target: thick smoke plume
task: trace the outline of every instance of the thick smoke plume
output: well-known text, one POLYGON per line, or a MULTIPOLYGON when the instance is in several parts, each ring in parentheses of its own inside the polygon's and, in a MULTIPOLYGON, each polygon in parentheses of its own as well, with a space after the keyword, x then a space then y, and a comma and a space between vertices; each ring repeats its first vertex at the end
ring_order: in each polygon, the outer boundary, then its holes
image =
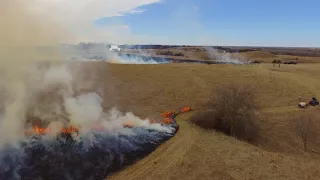
POLYGON ((16 142, 23 137, 24 124, 29 102, 32 95, 38 85, 38 81, 41 81, 42 72, 39 68, 46 63, 50 63, 57 60, 61 58, 55 45, 63 38, 61 30, 57 24, 48 20, 45 14, 41 15, 31 12, 32 6, 32 1, 12 0, 2 0, 0 4, 0 67, 1 77, 0 81, 1 93, 1 100, 2 104, 1 109, 0 134, 1 138, 0 143, 0 147, 7 143, 11 143, 16 142), (43 45, 51 47, 40 52, 39 46, 43 45))
POLYGON ((0 81, 2 106, 1 112, 0 129, 1 136, 0 147, 8 143, 19 142, 24 136, 25 126, 33 123, 35 119, 41 120, 41 123, 49 125, 53 122, 60 121, 63 125, 70 124, 86 127, 105 118, 101 105, 102 99, 95 93, 76 96, 77 88, 81 88, 81 84, 86 84, 83 82, 76 82, 77 72, 72 70, 72 62, 66 61, 64 55, 60 50, 58 45, 59 41, 65 34, 59 26, 50 21, 49 16, 32 12, 32 2, 27 2, 20 0, 9 0, 0 2, 1 12, 0 21, 1 25, 0 34, 0 66, 1 77, 0 81))
POLYGON ((107 175, 134 161, 155 149, 157 145, 172 136, 176 130, 176 124, 167 125, 153 124, 147 119, 143 120, 131 113, 122 113, 115 109, 106 112, 101 105, 103 100, 96 92, 82 93, 79 89, 88 83, 78 80, 78 71, 74 71, 73 63, 65 60, 66 58, 58 45, 63 40, 70 38, 60 25, 50 20, 50 16, 32 11, 34 1, 14 0, 0 0, 0 97, 1 101, 0 108, 0 179, 102 179, 107 175), (25 132, 34 131, 35 125, 51 130, 43 135, 35 134, 27 137, 25 132), (76 133, 61 133, 61 128, 68 126, 78 127, 76 133))

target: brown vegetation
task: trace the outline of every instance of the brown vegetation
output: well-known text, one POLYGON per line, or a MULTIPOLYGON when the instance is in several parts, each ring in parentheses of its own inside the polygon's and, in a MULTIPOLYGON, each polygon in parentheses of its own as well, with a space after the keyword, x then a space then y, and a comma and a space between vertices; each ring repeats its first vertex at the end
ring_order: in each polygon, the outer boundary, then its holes
POLYGON ((257 105, 254 98, 255 93, 252 87, 248 85, 239 85, 234 84, 228 85, 218 86, 212 94, 207 105, 209 112, 202 112, 195 115, 192 119, 193 122, 202 127, 206 129, 214 129, 221 132, 234 137, 245 140, 250 141, 254 140, 255 137, 257 137, 257 128, 254 122, 256 118, 255 114, 257 109, 257 105))
POLYGON ((260 52, 264 52, 275 55, 287 55, 291 56, 310 57, 320 57, 320 50, 317 48, 303 48, 271 47, 238 47, 216 46, 208 46, 204 47, 192 46, 180 46, 158 45, 143 45, 127 46, 123 45, 125 46, 120 46, 121 48, 126 49, 147 49, 151 50, 172 49, 179 48, 191 50, 195 50, 196 52, 203 51, 203 48, 213 48, 229 53, 242 53, 255 51, 260 52))
POLYGON ((224 52, 228 53, 231 57, 240 59, 241 60, 252 61, 256 60, 261 62, 270 63, 276 59, 282 61, 295 61, 299 60, 299 63, 315 63, 320 62, 320 50, 308 48, 254 48, 228 47, 205 47, 189 46, 164 46, 166 47, 153 48, 155 49, 150 48, 132 49, 125 49, 124 52, 129 53, 143 53, 154 56, 159 56, 177 58, 179 53, 183 53, 183 56, 179 56, 179 58, 187 59, 202 60, 215 60, 211 53, 210 55, 212 49, 214 48, 220 53, 224 52))
POLYGON ((299 116, 300 117, 296 119, 296 126, 298 134, 300 137, 302 144, 303 142, 303 147, 305 151, 306 151, 317 152, 308 146, 317 146, 317 140, 319 141, 318 137, 317 136, 317 132, 319 129, 319 127, 316 121, 317 118, 315 116, 306 114, 307 115, 303 115, 299 116))
MULTIPOLYGON (((193 112, 186 113, 177 117, 180 128, 178 134, 147 157, 136 164, 115 175, 110 179, 194 179, 198 178, 205 179, 228 179, 232 180, 253 179, 269 180, 288 179, 320 179, 320 162, 318 154, 303 150, 301 138, 296 129, 297 117, 305 113, 314 114, 320 114, 317 107, 302 109, 297 108, 297 101, 299 96, 306 100, 312 97, 320 97, 319 91, 320 87, 319 81, 320 75, 318 64, 301 64, 297 66, 287 66, 276 68, 269 64, 263 64, 256 66, 215 65, 210 66, 198 64, 172 64, 150 65, 129 65, 109 64, 102 62, 85 62, 84 79, 96 82, 83 91, 96 90, 104 98, 104 108, 117 107, 123 111, 132 111, 140 117, 162 120, 161 113, 169 109, 176 109, 187 105, 193 108, 193 112), (255 99, 260 109, 254 122, 259 128, 259 133, 254 142, 255 146, 235 139, 213 131, 203 129, 188 120, 199 110, 207 108, 208 99, 217 85, 226 84, 247 84, 254 86, 256 98, 255 99)), ((315 143, 313 139, 307 143, 307 148, 319 151, 319 143, 320 137, 318 132, 317 135, 310 137, 318 139, 315 143)))
POLYGON ((285 61, 284 64, 294 64, 294 65, 298 64, 297 61, 285 61))
POLYGON ((297 126, 299 134, 303 143, 304 150, 306 150, 308 149, 307 144, 309 137, 312 136, 313 132, 313 122, 311 118, 310 117, 305 119, 306 118, 300 117, 297 123, 297 126))
POLYGON ((281 60, 274 59, 272 62, 272 63, 277 64, 281 64, 282 63, 281 60))
POLYGON ((162 52, 158 52, 157 55, 173 56, 184 56, 184 54, 180 52, 179 53, 175 53, 171 51, 164 51, 162 52))

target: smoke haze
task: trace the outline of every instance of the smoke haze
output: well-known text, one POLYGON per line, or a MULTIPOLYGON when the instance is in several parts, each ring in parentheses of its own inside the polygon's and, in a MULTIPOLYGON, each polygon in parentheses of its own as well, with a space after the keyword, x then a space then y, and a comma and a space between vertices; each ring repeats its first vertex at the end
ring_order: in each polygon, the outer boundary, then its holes
POLYGON ((63 35, 68 34, 62 32, 58 25, 53 22, 51 22, 46 14, 36 14, 30 10, 32 9, 32 1, 12 0, 2 0, 0 3, 0 61, 1 78, 0 85, 2 89, 2 101, 6 103, 3 105, 1 122, 0 123, 0 136, 2 137, 0 141, 0 146, 9 142, 14 142, 21 138, 22 138, 26 111, 27 111, 28 102, 36 84, 41 76, 41 71, 38 71, 38 64, 61 59, 57 46, 63 35), (53 48, 48 48, 47 51, 39 51, 36 46, 49 45, 53 48))
POLYGON ((52 20, 49 15, 35 9, 36 0, 27 1, 23 0, 0 0, 0 103, 0 179, 103 179, 111 173, 133 162, 151 152, 162 142, 173 136, 177 129, 176 124, 167 125, 153 124, 147 119, 142 119, 129 112, 123 113, 114 108, 106 112, 102 106, 103 100, 97 92, 82 93, 80 89, 87 88, 91 83, 89 78, 85 82, 74 63, 66 60, 67 58, 61 50, 59 44, 72 38, 62 25, 52 20), (49 130, 45 135, 32 134, 32 136, 26 136, 26 132, 35 132, 35 124, 49 130), (61 133, 61 128, 74 125, 78 129, 76 133, 68 134, 61 133))
POLYGON ((245 62, 240 60, 234 57, 232 57, 232 55, 226 52, 220 52, 216 49, 212 48, 205 48, 206 52, 207 52, 209 57, 216 60, 216 61, 228 64, 233 64, 242 65, 247 63, 245 62))
POLYGON ((78 82, 77 75, 77 71, 71 71, 72 62, 65 60, 67 59, 60 50, 59 43, 67 39, 72 39, 62 25, 53 21, 49 14, 41 13, 34 10, 36 1, 10 0, 5 0, 0 2, 0 67, 1 77, 0 81, 2 106, 1 104, 0 134, 1 138, 0 143, 0 147, 4 147, 8 144, 13 145, 18 145, 21 140, 25 137, 24 132, 27 127, 32 127, 35 123, 39 123, 52 127, 54 132, 62 126, 69 125, 74 125, 80 128, 84 133, 90 130, 88 128, 99 122, 105 129, 122 128, 125 123, 129 123, 136 126, 154 129, 161 131, 172 132, 172 129, 164 128, 159 125, 152 125, 146 120, 142 120, 131 113, 120 116, 116 109, 106 114, 101 105, 102 101, 101 97, 95 92, 84 94, 77 94, 82 85, 88 84, 85 82, 78 82), (113 117, 117 117, 115 121, 113 117))

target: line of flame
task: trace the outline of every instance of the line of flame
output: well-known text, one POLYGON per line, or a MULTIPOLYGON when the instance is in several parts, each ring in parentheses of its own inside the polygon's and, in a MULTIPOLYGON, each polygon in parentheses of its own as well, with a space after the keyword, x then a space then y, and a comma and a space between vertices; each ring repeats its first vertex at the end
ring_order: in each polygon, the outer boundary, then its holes
MULTIPOLYGON (((42 128, 37 125, 35 125, 33 129, 30 131, 26 131, 25 133, 26 135, 39 134, 39 135, 46 134, 51 132, 51 129, 47 127, 48 128, 42 128)), ((173 123, 173 118, 177 113, 176 111, 167 111, 161 114, 163 115, 161 116, 165 117, 163 124, 169 124, 173 123)), ((62 133, 75 133, 79 131, 79 128, 75 127, 76 126, 72 126, 68 128, 63 128, 59 131, 62 133)), ((185 107, 178 111, 178 113, 180 113, 192 111, 190 107, 185 107)), ((96 130, 103 130, 104 128, 102 125, 96 124, 91 127, 96 130)), ((134 127, 134 125, 130 124, 124 124, 123 127, 130 127, 130 128, 134 127)), ((149 123, 154 123, 150 121, 149 119, 149 123)))

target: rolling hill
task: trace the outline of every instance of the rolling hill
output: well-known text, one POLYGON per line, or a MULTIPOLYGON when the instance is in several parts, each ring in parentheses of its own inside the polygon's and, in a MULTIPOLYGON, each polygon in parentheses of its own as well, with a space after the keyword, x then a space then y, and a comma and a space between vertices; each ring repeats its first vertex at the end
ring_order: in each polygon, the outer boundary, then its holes
MULTIPOLYGON (((299 95, 305 101, 320 95, 319 73, 319 65, 308 64, 290 65, 284 65, 279 68, 270 64, 241 66, 225 65, 168 64, 154 65, 130 65, 108 64, 101 62, 86 62, 86 75, 88 79, 94 79, 95 84, 93 87, 103 95, 105 108, 116 106, 122 110, 135 112, 139 117, 147 117, 161 120, 160 113, 166 110, 174 110, 187 105, 196 110, 178 117, 178 122, 180 126, 180 130, 176 136, 161 146, 146 158, 118 173, 112 176, 110 179, 242 179, 319 179, 320 173, 320 157, 317 153, 305 152, 299 135, 296 129, 297 117, 304 114, 318 115, 320 109, 314 106, 307 109, 297 109, 299 95), (256 121, 260 129, 256 142, 249 144, 213 131, 204 130, 196 126, 189 121, 193 113, 203 108, 208 96, 217 85, 230 83, 251 84, 256 88, 258 100, 261 110, 256 121)), ((315 140, 309 143, 314 151, 319 151, 319 134, 317 134, 315 140)))

